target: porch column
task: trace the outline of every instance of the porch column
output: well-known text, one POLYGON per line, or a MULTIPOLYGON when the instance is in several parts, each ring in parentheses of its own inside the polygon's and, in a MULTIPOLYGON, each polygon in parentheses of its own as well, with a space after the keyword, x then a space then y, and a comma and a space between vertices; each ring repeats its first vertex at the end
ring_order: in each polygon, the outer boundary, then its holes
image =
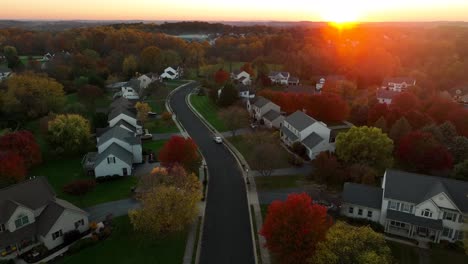
POLYGON ((415 225, 411 225, 409 232, 408 237, 411 238, 413 237, 413 233, 415 225))

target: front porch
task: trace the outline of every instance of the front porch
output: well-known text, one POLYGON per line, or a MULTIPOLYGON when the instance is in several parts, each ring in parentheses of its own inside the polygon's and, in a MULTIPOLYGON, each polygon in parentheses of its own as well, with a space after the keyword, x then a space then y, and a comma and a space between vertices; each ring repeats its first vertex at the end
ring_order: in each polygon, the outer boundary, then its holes
POLYGON ((28 251, 30 250, 41 243, 37 241, 33 236, 31 239, 25 239, 18 243, 11 244, 7 246, 3 246, 0 250, 0 261, 14 259, 23 253, 28 251))
POLYGON ((442 221, 440 220, 429 219, 429 218, 418 217, 414 215, 402 212, 389 210, 387 213, 387 219, 385 223, 385 232, 387 233, 396 235, 424 242, 428 242, 439 243, 442 232, 442 221))

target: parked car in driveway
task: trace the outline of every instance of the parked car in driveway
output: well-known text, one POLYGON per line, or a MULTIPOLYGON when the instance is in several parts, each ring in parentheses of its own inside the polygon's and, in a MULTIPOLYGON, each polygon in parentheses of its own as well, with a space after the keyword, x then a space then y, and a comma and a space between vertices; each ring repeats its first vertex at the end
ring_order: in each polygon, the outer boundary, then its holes
POLYGON ((215 142, 219 144, 223 143, 222 142, 222 138, 219 136, 215 136, 214 139, 215 142))
POLYGON ((149 133, 148 129, 145 129, 144 133, 141 137, 142 140, 149 140, 153 138, 151 137, 153 137, 151 133, 149 133))

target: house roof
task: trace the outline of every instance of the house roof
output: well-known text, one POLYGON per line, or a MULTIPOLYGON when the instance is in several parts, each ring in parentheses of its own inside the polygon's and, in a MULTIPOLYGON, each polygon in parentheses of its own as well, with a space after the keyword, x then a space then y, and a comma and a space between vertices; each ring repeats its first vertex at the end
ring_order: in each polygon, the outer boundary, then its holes
POLYGON ((38 209, 46 205, 49 201, 54 200, 56 195, 52 188, 44 177, 36 177, 36 178, 13 185, 0 190, 0 222, 4 222, 9 219, 16 208, 14 204, 18 205, 22 205, 33 210, 38 209))
POLYGON ((382 84, 384 86, 386 86, 391 83, 402 83, 406 82, 408 84, 412 84, 416 82, 416 80, 412 78, 408 77, 388 77, 390 78, 385 78, 382 84))
POLYGON ((255 98, 253 105, 259 108, 261 108, 268 104, 269 103, 271 103, 271 101, 261 96, 259 96, 255 98))
POLYGON ((241 83, 239 83, 235 85, 236 89, 240 92, 250 91, 251 93, 255 93, 255 89, 251 86, 249 85, 245 85, 241 83))
POLYGON ((292 83, 299 82, 299 78, 297 77, 290 77, 288 81, 288 82, 292 83))
POLYGON ((131 145, 135 145, 141 143, 139 138, 135 137, 135 135, 131 132, 119 126, 114 126, 108 130, 99 137, 98 143, 97 145, 99 146, 105 143, 109 140, 113 138, 120 139, 120 140, 128 143, 131 145))
POLYGON ((316 87, 315 86, 307 85, 290 85, 286 87, 284 91, 288 93, 292 93, 309 94, 313 94, 317 93, 316 87))
POLYGON ((281 115, 280 113, 274 110, 271 110, 269 111, 262 117, 266 119, 266 120, 273 121, 280 117, 281 115))
POLYGON ((281 75, 286 78, 287 78, 291 75, 290 74, 289 72, 282 72, 272 71, 271 73, 270 71, 269 77, 276 77, 277 75, 281 75))
POLYGON ((138 90, 140 87, 140 80, 136 78, 134 78, 132 79, 123 86, 124 87, 130 87, 134 89, 134 90, 138 90))
POLYGON ((383 192, 382 188, 375 187, 361 184, 346 182, 344 185, 342 196, 343 198, 343 202, 351 204, 360 205, 371 208, 381 209, 382 199, 382 192, 383 192))
POLYGON ((394 91, 384 89, 378 89, 377 92, 377 98, 386 99, 394 99, 392 98, 400 93, 396 91, 394 91))
POLYGON ((447 178, 424 175, 395 170, 387 170, 385 175, 386 179, 384 196, 386 198, 409 202, 417 204, 423 202, 440 193, 444 192, 463 213, 468 213, 468 182, 460 181, 447 178))
POLYGON ((50 202, 38 218, 37 221, 37 233, 43 236, 45 236, 51 229, 65 210, 71 210, 85 215, 89 214, 72 204, 64 200, 60 199, 56 199, 54 202, 50 202))
POLYGON ((443 223, 441 219, 437 220, 423 217, 416 216, 416 215, 398 211, 392 210, 387 210, 387 219, 397 220, 398 221, 412 224, 437 230, 442 230, 443 228, 443 223))
POLYGON ((132 109, 134 108, 135 102, 134 100, 129 100, 125 98, 122 97, 118 97, 120 98, 114 100, 110 105, 110 110, 117 108, 121 108, 132 109))
POLYGON ((284 126, 280 126, 282 127, 280 129, 283 134, 286 135, 287 138, 289 138, 289 140, 294 141, 298 140, 298 138, 294 133, 284 126))
POLYGON ((316 120, 301 111, 296 111, 296 112, 288 116, 285 120, 286 121, 292 126, 299 131, 301 131, 310 126, 316 122, 316 120))
POLYGON ((121 114, 124 114, 130 117, 135 118, 136 118, 136 113, 131 109, 126 108, 122 107, 116 107, 111 109, 109 115, 108 114, 108 119, 109 121, 113 119, 121 114))
POLYGON ((324 140, 321 136, 314 132, 307 137, 303 140, 302 139, 302 144, 306 146, 308 149, 312 149, 314 148, 320 143, 324 140))
POLYGON ((119 145, 115 143, 112 143, 106 150, 100 153, 96 156, 95 166, 99 165, 100 163, 106 159, 109 155, 113 155, 129 165, 133 165, 133 157, 132 153, 127 150, 123 148, 119 145))

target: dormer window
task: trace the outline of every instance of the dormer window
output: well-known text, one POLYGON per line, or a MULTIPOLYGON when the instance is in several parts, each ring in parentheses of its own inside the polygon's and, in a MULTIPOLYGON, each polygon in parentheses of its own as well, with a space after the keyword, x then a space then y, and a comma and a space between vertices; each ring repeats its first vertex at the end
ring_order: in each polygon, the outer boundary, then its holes
POLYGON ((17 229, 20 228, 25 225, 29 224, 29 220, 27 215, 21 215, 23 214, 19 215, 17 219, 15 221, 15 226, 17 229))
POLYGON ((428 209, 424 209, 426 210, 421 211, 421 215, 425 217, 432 217, 432 211, 428 209))

